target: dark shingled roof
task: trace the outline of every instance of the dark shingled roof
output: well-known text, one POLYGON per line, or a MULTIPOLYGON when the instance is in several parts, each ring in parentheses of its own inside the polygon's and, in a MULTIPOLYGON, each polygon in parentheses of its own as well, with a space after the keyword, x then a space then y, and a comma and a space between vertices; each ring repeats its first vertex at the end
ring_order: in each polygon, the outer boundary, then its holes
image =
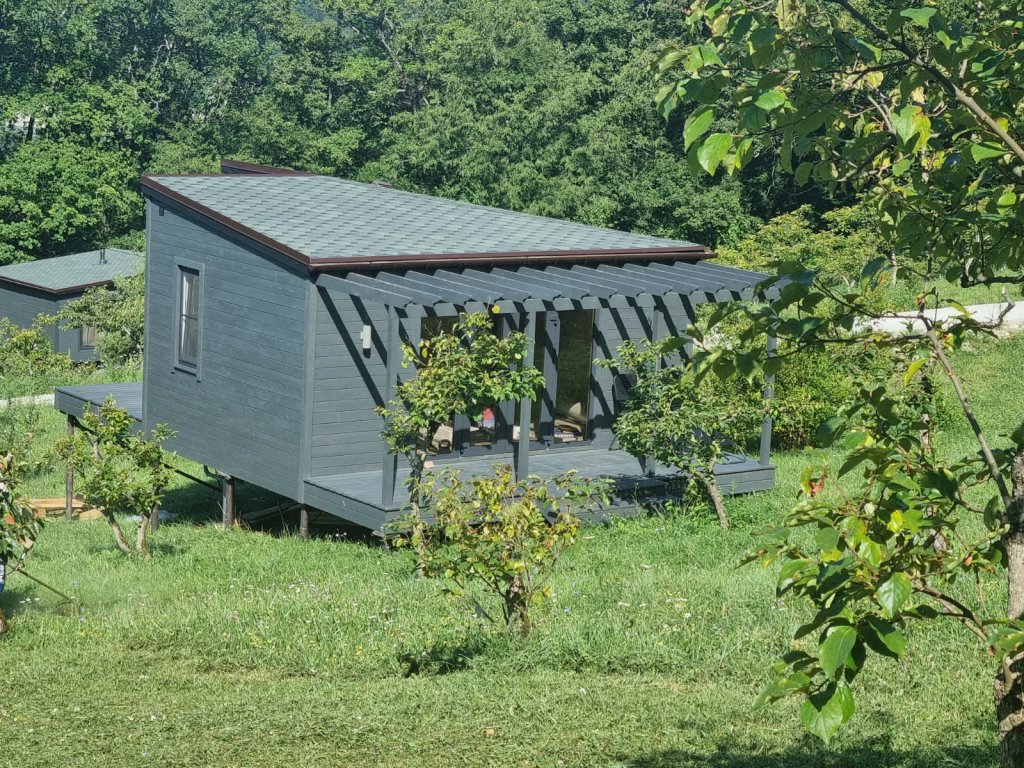
POLYGON ((144 268, 144 257, 138 253, 109 247, 104 253, 105 263, 100 263, 100 250, 43 259, 0 267, 0 283, 13 283, 52 293, 68 293, 96 285, 110 284, 117 277, 139 274, 144 268))
POLYGON ((693 243, 611 230, 389 188, 316 175, 264 175, 230 174, 218 176, 146 177, 142 183, 151 196, 173 200, 317 268, 329 263, 362 262, 403 258, 444 262, 445 257, 598 254, 675 254, 675 258, 698 258, 708 255, 704 248, 693 243))

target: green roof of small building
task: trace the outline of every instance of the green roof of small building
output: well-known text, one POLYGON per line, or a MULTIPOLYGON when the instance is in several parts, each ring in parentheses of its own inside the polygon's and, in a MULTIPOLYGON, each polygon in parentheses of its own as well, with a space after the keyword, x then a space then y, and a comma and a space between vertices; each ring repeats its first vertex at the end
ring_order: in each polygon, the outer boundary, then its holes
POLYGON ((102 251, 98 250, 62 256, 41 259, 29 262, 0 266, 0 283, 12 283, 52 293, 70 293, 93 286, 112 283, 115 278, 141 273, 144 268, 144 257, 137 252, 108 248, 102 251))
POLYGON ((646 252, 692 252, 707 255, 702 247, 689 242, 618 231, 400 190, 378 184, 369 184, 310 174, 286 173, 279 175, 164 176, 148 177, 142 183, 150 193, 166 197, 252 237, 313 265, 350 260, 405 257, 427 261, 447 257, 543 253, 588 254, 646 252))

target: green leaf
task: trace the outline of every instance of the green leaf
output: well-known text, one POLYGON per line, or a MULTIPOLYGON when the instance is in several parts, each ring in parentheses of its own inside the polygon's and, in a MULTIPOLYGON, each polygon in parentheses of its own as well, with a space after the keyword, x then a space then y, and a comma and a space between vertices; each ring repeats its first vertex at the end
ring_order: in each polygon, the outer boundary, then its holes
POLYGON ((879 586, 877 593, 877 599, 879 603, 889 616, 896 615, 912 594, 912 586, 910 578, 904 573, 899 572, 893 574, 889 579, 879 586))
POLYGON ((929 358, 925 357, 913 361, 908 368, 904 378, 905 385, 909 384, 915 375, 921 368, 924 365, 929 361, 929 358))
POLYGON ((817 434, 818 444, 823 447, 828 447, 833 443, 846 425, 846 418, 839 416, 835 416, 822 423, 817 434))
POLYGON ((889 622, 874 616, 868 616, 866 626, 867 631, 863 633, 865 640, 872 649, 881 654, 895 658, 901 658, 906 650, 906 642, 902 633, 889 622))
POLYGON ((839 541, 839 532, 834 528, 830 526, 819 530, 815 537, 815 542, 819 549, 824 552, 830 552, 836 549, 839 541))
POLYGON ((788 100, 784 91, 780 89, 774 89, 760 94, 754 102, 756 106, 768 112, 770 112, 785 105, 788 100))
POLYGON ((715 117, 713 107, 709 106, 704 106, 695 111, 688 116, 685 122, 683 135, 684 141, 684 147, 687 151, 693 143, 699 138, 706 133, 709 129, 715 117))
POLYGON ((900 16, 909 19, 916 24, 926 29, 929 27, 929 21, 937 12, 937 8, 927 7, 919 8, 905 9, 900 12, 900 16))
POLYGON ((855 711, 853 695, 845 681, 831 685, 823 691, 808 698, 801 707, 801 723, 813 734, 827 743, 840 727, 852 717, 855 711))
POLYGON ((857 632, 852 626, 842 625, 834 628, 828 635, 820 648, 819 661, 826 675, 831 678, 836 677, 836 672, 844 666, 849 658, 857 639, 857 632))
POLYGON ((910 143, 915 136, 919 137, 915 145, 915 150, 920 149, 930 136, 931 126, 930 120, 923 113, 919 106, 906 106, 893 116, 893 126, 898 136, 904 144, 910 143))
POLYGON ((999 157, 1005 154, 1007 150, 1003 146, 987 142, 973 144, 971 148, 971 156, 977 162, 988 159, 999 157))
POLYGON ((807 183, 813 170, 814 166, 811 162, 807 161, 800 163, 795 172, 795 179, 798 185, 802 186, 807 183))
POLYGON ((725 158, 732 147, 733 138, 731 134, 715 133, 707 137, 697 151, 697 159, 701 167, 707 172, 713 175, 717 168, 725 158))

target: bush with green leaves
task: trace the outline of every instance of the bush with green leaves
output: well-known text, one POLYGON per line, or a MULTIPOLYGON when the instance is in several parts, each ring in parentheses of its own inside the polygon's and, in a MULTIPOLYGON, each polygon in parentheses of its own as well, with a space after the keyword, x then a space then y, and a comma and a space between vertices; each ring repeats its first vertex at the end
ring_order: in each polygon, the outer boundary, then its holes
MULTIPOLYGON (((0 591, 3 590, 5 579, 18 568, 38 538, 42 528, 42 521, 37 518, 30 504, 21 494, 19 487, 19 467, 13 455, 7 452, 0 460, 0 591)), ((5 614, 0 609, 0 636, 6 632, 7 624, 5 614)))
POLYGON ((525 363, 530 340, 523 332, 512 332, 500 337, 493 332, 490 318, 485 313, 461 314, 451 331, 440 333, 415 345, 405 344, 402 351, 404 368, 414 367, 416 376, 398 383, 395 399, 376 410, 385 420, 382 438, 392 453, 405 456, 410 465, 410 499, 414 514, 420 514, 419 483, 429 457, 430 439, 441 425, 450 422, 457 414, 479 419, 484 409, 503 402, 532 398, 543 384, 543 377, 536 367, 525 363))
POLYGON ((494 611, 484 604, 497 600, 507 630, 526 636, 533 627, 532 609, 552 596, 551 580, 563 552, 577 540, 580 523, 577 515, 608 499, 608 482, 581 478, 575 470, 546 480, 533 476, 517 481, 509 465, 496 465, 493 475, 479 475, 465 481, 455 469, 429 473, 420 482, 418 495, 430 509, 431 521, 415 515, 397 523, 409 531, 397 540, 400 546, 410 545, 418 554, 418 570, 427 577, 446 580, 448 594, 470 597, 481 616, 493 620, 494 611))
MULTIPOLYGON (((652 459, 679 471, 689 482, 698 484, 707 495, 723 528, 729 527, 723 498, 714 475, 714 468, 721 460, 726 446, 738 441, 739 429, 753 421, 752 414, 744 415, 743 399, 729 399, 722 390, 698 382, 688 365, 678 357, 679 339, 671 339, 658 342, 626 342, 617 348, 618 359, 599 361, 600 365, 629 373, 633 380, 630 397, 615 422, 614 431, 621 448, 640 459, 652 459)), ((755 403, 746 408, 754 414, 764 410, 755 403)))
POLYGON ((157 514, 160 501, 174 474, 167 461, 161 445, 174 434, 164 425, 158 425, 148 438, 139 430, 137 422, 110 397, 96 412, 89 410, 80 418, 81 428, 58 444, 58 452, 66 460, 77 477, 79 492, 87 503, 100 509, 112 530, 117 547, 126 555, 136 554, 147 560, 150 556, 147 533, 153 515, 157 514), (117 518, 123 515, 133 515, 140 518, 133 546, 129 545, 117 518))
POLYGON ((144 338, 144 320, 145 274, 118 277, 112 287, 99 286, 87 290, 83 296, 66 304, 52 319, 66 329, 92 326, 98 331, 97 350, 103 363, 108 366, 139 365, 142 359, 144 338))
POLYGON ((798 263, 819 273, 822 280, 838 285, 851 285, 863 266, 885 250, 874 211, 861 204, 818 213, 809 204, 769 220, 754 233, 732 247, 719 247, 720 258, 724 262, 757 271, 774 271, 774 265, 780 261, 798 263))
POLYGON ((42 323, 38 321, 28 328, 23 328, 0 316, 0 400, 26 394, 39 394, 35 391, 25 391, 25 387, 35 382, 35 390, 44 386, 38 382, 56 381, 71 374, 75 366, 68 356, 55 352, 49 329, 42 323))

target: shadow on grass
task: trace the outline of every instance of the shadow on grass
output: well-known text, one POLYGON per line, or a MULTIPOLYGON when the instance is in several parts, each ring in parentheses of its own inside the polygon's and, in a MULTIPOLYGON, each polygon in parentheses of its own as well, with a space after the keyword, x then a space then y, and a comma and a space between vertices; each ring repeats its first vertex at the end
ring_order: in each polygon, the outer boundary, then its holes
POLYGON ((466 670, 473 659, 485 653, 488 646, 487 637, 475 636, 457 643, 447 642, 440 642, 419 653, 411 652, 402 653, 398 657, 399 662, 406 666, 404 677, 423 675, 428 676, 439 676, 466 670))
MULTIPOLYGON (((237 481, 235 493, 235 511, 245 528, 274 536, 286 536, 297 535, 299 530, 299 512, 296 504, 288 499, 254 485, 237 481)), ((164 495, 161 507, 172 515, 173 519, 160 525, 186 524, 191 525, 219 524, 223 519, 220 492, 193 482, 169 489, 164 495)), ((353 525, 326 513, 310 510, 310 537, 324 539, 340 539, 368 543, 380 544, 380 538, 367 529, 353 525)))
POLYGON ((808 736, 802 744, 781 752, 761 752, 731 748, 721 748, 715 753, 702 753, 694 751, 674 750, 635 757, 625 757, 612 764, 616 768, 741 768, 875 768, 939 768, 943 766, 959 766, 975 768, 996 768, 999 764, 999 752, 997 746, 932 746, 927 749, 902 751, 888 745, 885 738, 831 750, 808 736))

